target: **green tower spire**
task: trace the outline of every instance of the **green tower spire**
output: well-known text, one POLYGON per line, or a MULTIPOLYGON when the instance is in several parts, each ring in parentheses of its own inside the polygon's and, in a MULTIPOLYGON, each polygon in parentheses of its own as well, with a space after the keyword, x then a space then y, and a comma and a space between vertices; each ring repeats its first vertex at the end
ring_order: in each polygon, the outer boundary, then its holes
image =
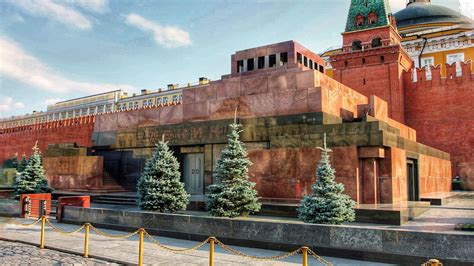
POLYGON ((351 4, 348 15, 345 32, 355 31, 390 25, 390 21, 391 11, 390 6, 388 0, 351 0, 351 4), (376 18, 371 20, 369 19, 375 17, 376 18))

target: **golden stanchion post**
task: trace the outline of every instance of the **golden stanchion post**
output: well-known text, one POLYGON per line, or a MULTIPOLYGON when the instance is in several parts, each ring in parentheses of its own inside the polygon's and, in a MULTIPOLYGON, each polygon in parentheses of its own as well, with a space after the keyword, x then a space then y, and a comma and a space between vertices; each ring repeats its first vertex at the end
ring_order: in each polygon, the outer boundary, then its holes
POLYGON ((141 228, 139 230, 139 257, 138 266, 142 266, 143 264, 143 248, 144 234, 144 230, 145 229, 141 228))
POLYGON ((88 223, 86 223, 85 226, 85 234, 84 251, 84 257, 88 258, 89 250, 89 228, 90 224, 88 223))
POLYGON ((304 266, 308 266, 308 247, 304 246, 303 248, 302 246, 302 265, 304 266))
POLYGON ((45 223, 46 219, 45 215, 42 215, 41 220, 41 230, 40 245, 40 249, 43 249, 44 248, 44 244, 45 228, 45 223))
POLYGON ((214 255, 215 241, 215 237, 210 237, 209 240, 210 245, 209 256, 209 266, 214 266, 214 255))

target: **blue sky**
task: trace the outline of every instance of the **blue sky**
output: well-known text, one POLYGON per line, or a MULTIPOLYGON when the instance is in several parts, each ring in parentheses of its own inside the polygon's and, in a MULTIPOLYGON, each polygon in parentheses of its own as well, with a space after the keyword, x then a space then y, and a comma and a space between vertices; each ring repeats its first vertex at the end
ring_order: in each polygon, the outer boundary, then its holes
MULTIPOLYGON (((196 82, 201 75, 215 80, 230 72, 230 56, 234 51, 287 40, 295 40, 312 50, 319 53, 331 47, 340 45, 350 0, 227 1, 207 0, 146 1, 136 0, 1 0, 0 5, 0 117, 29 113, 33 110, 45 110, 47 103, 120 88, 134 93, 142 89, 157 89, 171 83, 183 84, 196 82)), ((459 0, 434 0, 431 2, 459 10, 459 0)), ((392 10, 396 11, 404 7, 406 0, 391 0, 392 10)))

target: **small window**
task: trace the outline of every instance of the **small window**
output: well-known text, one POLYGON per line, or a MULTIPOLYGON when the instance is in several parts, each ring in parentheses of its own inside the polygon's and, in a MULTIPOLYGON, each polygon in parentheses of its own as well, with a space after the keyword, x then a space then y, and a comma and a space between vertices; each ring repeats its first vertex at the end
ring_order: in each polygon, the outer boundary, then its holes
POLYGON ((309 63, 309 68, 313 69, 313 62, 310 58, 309 63))
POLYGON ((173 95, 172 100, 173 102, 177 102, 178 100, 178 95, 173 95))
POLYGON ((385 60, 384 61, 384 56, 381 56, 380 60, 381 58, 381 63, 383 64, 385 60))
POLYGON ((254 60, 252 57, 251 59, 247 59, 247 70, 250 71, 254 70, 254 60))
POLYGON ((304 66, 307 67, 308 65, 308 60, 306 56, 303 57, 304 66))
POLYGON ((371 25, 376 24, 378 21, 378 17, 376 13, 375 12, 371 12, 370 14, 369 12, 368 19, 368 24, 371 25))
POLYGON ((265 66, 265 57, 263 56, 259 57, 258 58, 258 69, 263 69, 265 66))
POLYGON ((315 61, 314 64, 314 69, 317 70, 318 70, 318 66, 319 66, 315 61))
POLYGON ((366 59, 364 58, 362 58, 362 64, 365 65, 366 61, 366 59))
POLYGON ((345 67, 348 67, 348 61, 343 62, 345 63, 345 67))
POLYGON ((297 62, 300 64, 302 64, 302 55, 299 53, 297 53, 297 62))
POLYGON ((133 107, 133 102, 129 102, 129 109, 132 109, 133 107))
POLYGON ((382 46, 381 38, 374 38, 371 43, 372 44, 372 48, 374 48, 382 46))
POLYGON ((362 46, 361 41, 353 41, 352 44, 352 49, 353 51, 362 50, 362 46))
POLYGON ((135 101, 134 106, 135 109, 138 108, 138 102, 136 102, 135 101))
POLYGON ((243 60, 238 60, 237 63, 237 73, 241 73, 243 70, 243 60))
POLYGON ((148 101, 147 100, 143 100, 143 107, 147 107, 148 105, 148 101))
POLYGON ((153 99, 149 99, 148 102, 148 106, 152 106, 153 104, 153 99))
POLYGON ((324 67, 321 65, 319 65, 319 71, 322 73, 324 73, 324 67))
POLYGON ((358 28, 359 27, 363 26, 364 22, 364 16, 360 14, 356 16, 355 19, 355 24, 358 28))
POLYGON ((163 97, 163 104, 167 104, 168 102, 168 97, 163 97))
POLYGON ((269 57, 269 67, 275 67, 276 65, 276 54, 271 54, 269 57))
POLYGON ((285 53, 281 53, 280 56, 280 65, 284 65, 287 64, 288 60, 288 54, 286 51, 285 53))

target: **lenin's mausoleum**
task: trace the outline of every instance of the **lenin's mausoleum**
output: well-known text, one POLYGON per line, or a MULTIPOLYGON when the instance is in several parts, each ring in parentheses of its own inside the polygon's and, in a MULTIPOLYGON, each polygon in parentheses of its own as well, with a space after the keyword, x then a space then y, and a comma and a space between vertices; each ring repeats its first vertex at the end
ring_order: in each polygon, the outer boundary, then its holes
MULTIPOLYGON (((88 191, 135 191, 137 180, 156 142, 164 134, 179 160, 186 189, 191 195, 205 195, 207 186, 213 183, 212 171, 227 140, 226 135, 236 110, 238 119, 244 128, 243 137, 252 163, 249 176, 256 182, 259 195, 264 200, 295 201, 310 192, 310 186, 314 181, 324 134, 332 151, 331 161, 336 170, 337 180, 345 185, 345 192, 360 204, 391 203, 425 200, 450 191, 453 177, 461 176, 466 188, 474 189, 474 79, 471 62, 467 60, 474 52, 472 34, 459 42, 468 46, 462 61, 446 62, 420 68, 401 43, 410 43, 410 33, 399 34, 397 17, 391 13, 387 1, 360 1, 352 0, 341 48, 321 57, 293 40, 239 51, 231 55, 231 72, 215 82, 202 79, 199 85, 174 88, 180 94, 168 102, 157 102, 157 97, 170 91, 162 91, 113 99, 114 105, 91 111, 80 106, 70 112, 45 114, 45 119, 27 124, 1 127, 0 132, 0 160, 3 164, 2 183, 9 183, 8 161, 14 156, 29 155, 36 140, 44 156, 44 167, 51 186, 57 190, 88 191)), ((452 28, 458 35, 472 29, 472 21, 455 21, 460 27, 452 28)), ((429 6, 429 1, 411 1, 407 9, 429 6)), ((438 22, 426 20, 424 25, 438 22)))

